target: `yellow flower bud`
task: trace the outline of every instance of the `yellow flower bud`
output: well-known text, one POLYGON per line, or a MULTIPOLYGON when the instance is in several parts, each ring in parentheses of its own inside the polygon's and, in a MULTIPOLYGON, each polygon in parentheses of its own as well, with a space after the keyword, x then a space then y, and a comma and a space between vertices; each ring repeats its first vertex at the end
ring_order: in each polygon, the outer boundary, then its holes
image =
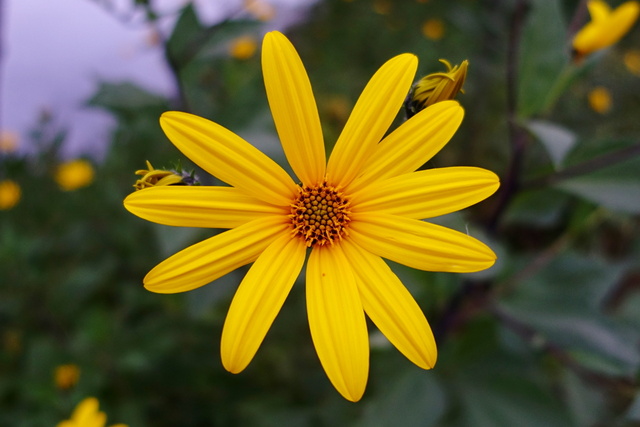
POLYGON ((468 61, 464 60, 460 65, 452 66, 447 60, 441 59, 439 60, 447 67, 447 71, 429 74, 417 82, 413 87, 405 103, 405 108, 408 119, 420 111, 431 105, 441 101, 454 99, 459 92, 464 92, 462 88, 465 82, 468 66, 468 61))
POLYGON ((176 171, 170 170, 154 169, 150 162, 146 160, 147 169, 138 170, 134 173, 143 177, 138 179, 134 185, 133 185, 136 191, 151 187, 158 186, 181 185, 196 185, 198 184, 193 174, 181 174, 176 171))

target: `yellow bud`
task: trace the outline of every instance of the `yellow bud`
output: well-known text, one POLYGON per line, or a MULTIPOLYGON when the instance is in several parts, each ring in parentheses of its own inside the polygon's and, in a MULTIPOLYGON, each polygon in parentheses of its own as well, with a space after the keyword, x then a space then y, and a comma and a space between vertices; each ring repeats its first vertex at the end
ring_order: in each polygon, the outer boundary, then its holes
POLYGON ((417 82, 413 87, 405 103, 405 108, 408 118, 429 106, 441 101, 454 99, 459 92, 464 92, 462 88, 465 82, 468 66, 468 61, 464 60, 460 65, 452 66, 447 60, 441 59, 439 60, 447 67, 447 71, 429 74, 417 82))
POLYGON ((138 170, 134 173, 143 177, 138 179, 134 185, 133 185, 136 191, 151 187, 158 186, 181 185, 192 185, 197 184, 196 179, 191 175, 184 175, 172 170, 154 169, 150 162, 146 160, 147 169, 138 170))
POLYGON ((633 49, 626 52, 623 59, 625 65, 628 71, 636 76, 640 76, 640 49, 633 49))

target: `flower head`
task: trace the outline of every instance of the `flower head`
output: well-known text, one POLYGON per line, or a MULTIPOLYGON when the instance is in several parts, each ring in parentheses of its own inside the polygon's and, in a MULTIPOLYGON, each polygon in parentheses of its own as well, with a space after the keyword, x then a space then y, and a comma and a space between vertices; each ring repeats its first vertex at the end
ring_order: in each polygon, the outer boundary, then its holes
MULTIPOLYGON (((84 399, 77 405, 72 414, 70 419, 61 422, 57 424, 57 427, 105 427, 107 417, 105 413, 99 411, 99 403, 97 399, 92 397, 84 399)), ((127 427, 125 424, 115 424, 110 427, 127 427)))
POLYGON ((20 187, 15 181, 11 180, 4 180, 0 182, 0 210, 9 210, 16 206, 20 200, 22 192, 20 187))
POLYGON ((573 47, 575 54, 575 58, 579 59, 598 50, 611 46, 623 37, 631 28, 637 19, 640 12, 640 3, 637 1, 628 1, 613 10, 603 0, 589 0, 587 4, 591 17, 591 21, 582 28, 573 38, 573 47))
POLYGON ((81 159, 78 159, 62 163, 57 169, 54 178, 62 190, 67 191, 73 191, 90 185, 93 181, 95 172, 91 163, 86 160, 81 159))
POLYGON ((405 102, 405 111, 408 118, 427 107, 441 101, 454 99, 459 92, 463 92, 462 88, 464 84, 466 77, 468 65, 468 61, 464 60, 461 64, 452 67, 449 61, 440 58, 440 62, 444 64, 447 68, 447 72, 439 72, 430 74, 424 77, 415 84, 405 102))
POLYGON ((297 179, 239 136, 211 121, 188 113, 165 112, 159 121, 166 135, 186 156, 230 186, 156 187, 129 195, 124 202, 126 209, 145 219, 167 225, 231 229, 180 251, 154 267, 143 280, 146 288, 154 292, 173 293, 198 288, 246 264, 253 263, 234 296, 222 332, 221 355, 224 368, 236 374, 249 365, 298 276, 310 249, 306 272, 306 302, 311 335, 322 366, 333 385, 347 400, 359 401, 367 384, 369 361, 369 346, 365 314, 407 358, 424 369, 433 368, 437 357, 436 343, 424 314, 383 258, 422 270, 453 272, 473 272, 492 266, 496 256, 486 245, 466 234, 421 221, 471 206, 492 194, 499 185, 497 176, 489 171, 469 166, 416 171, 448 142, 462 121, 463 110, 456 101, 443 101, 421 111, 385 137, 410 88, 418 64, 415 55, 402 54, 384 63, 365 87, 327 161, 315 98, 306 71, 293 45, 278 31, 265 35, 262 52, 262 65, 267 97, 285 155, 297 179))

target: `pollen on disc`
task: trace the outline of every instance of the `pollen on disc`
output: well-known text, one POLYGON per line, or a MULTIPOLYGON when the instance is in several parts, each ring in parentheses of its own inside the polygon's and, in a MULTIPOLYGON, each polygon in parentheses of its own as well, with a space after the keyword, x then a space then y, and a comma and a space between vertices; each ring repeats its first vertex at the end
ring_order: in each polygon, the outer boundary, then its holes
POLYGON ((290 216, 293 227, 293 233, 303 239, 308 247, 332 244, 340 240, 347 235, 347 226, 350 221, 349 202, 338 189, 324 182, 316 187, 304 186, 299 187, 299 195, 291 206, 290 216))

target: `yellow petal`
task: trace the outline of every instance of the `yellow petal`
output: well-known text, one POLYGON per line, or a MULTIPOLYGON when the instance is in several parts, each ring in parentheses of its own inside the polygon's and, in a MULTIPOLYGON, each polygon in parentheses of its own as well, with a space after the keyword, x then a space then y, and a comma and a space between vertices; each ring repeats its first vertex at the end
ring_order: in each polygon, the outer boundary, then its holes
POLYGON ((352 212, 382 212, 417 219, 434 217, 463 209, 485 199, 495 192, 499 186, 499 178, 492 172, 484 169, 472 167, 450 167, 419 171, 394 177, 381 182, 376 182, 351 196, 352 212))
POLYGON ((172 187, 153 187, 134 192, 125 198, 124 205, 127 210, 143 219, 165 225, 210 228, 233 228, 257 218, 262 217, 288 213, 288 208, 274 206, 250 196, 234 187, 187 186, 174 186, 172 187))
POLYGON ((354 402, 359 400, 364 392, 368 376, 369 358, 369 347, 366 323, 362 305, 358 292, 355 276, 345 256, 337 245, 326 247, 316 247, 312 250, 307 267, 307 308, 312 339, 322 365, 329 379, 336 389, 347 399, 354 402))
POLYGON ((352 179, 358 175, 395 118, 410 89, 417 67, 417 58, 410 54, 403 54, 393 58, 385 63, 373 76, 360 96, 330 156, 327 167, 327 177, 332 184, 338 186, 346 186, 352 179))
POLYGON ((221 346, 222 363, 227 370, 233 373, 239 373, 249 364, 255 354, 288 295, 303 265, 306 252, 304 240, 285 234, 274 241, 258 258, 246 275, 235 294, 227 315, 222 333, 221 346))
POLYGON ((350 236, 356 244, 377 255, 410 267, 427 271, 456 272, 460 273, 480 271, 490 267, 494 264, 496 256, 485 244, 465 234, 437 225, 417 220, 382 213, 378 214, 370 213, 353 213, 350 225, 350 236))
POLYGON ((259 199, 275 205, 288 205, 290 201, 297 193, 296 185, 287 173, 271 159, 237 135, 223 127, 206 119, 190 114, 176 111, 163 113, 159 123, 167 136, 180 151, 208 172, 223 181, 259 199))
POLYGON ((605 19, 611 14, 611 9, 607 3, 603 1, 599 0, 591 0, 587 2, 587 7, 589 11, 592 21, 600 21, 605 19))
POLYGON ((621 39, 632 27, 640 14, 640 4, 636 1, 629 1, 624 3, 611 12, 605 12, 599 1, 589 7, 593 17, 593 21, 584 26, 575 36, 573 40, 573 48, 582 55, 586 55, 598 50, 603 49, 612 45, 621 39))
POLYGON ((323 137, 317 108, 311 85, 301 59, 290 41, 281 33, 275 31, 265 34, 262 53, 262 66, 265 85, 271 111, 285 154, 296 176, 306 185, 317 185, 324 179, 326 161, 323 137))
POLYGON ((418 366, 424 369, 430 369, 435 365, 437 358, 437 346, 430 327, 422 311, 407 289, 381 258, 366 251, 346 239, 341 245, 345 254, 354 267, 361 299, 366 313, 378 328, 401 353, 418 366))
POLYGON ((144 285, 148 290, 159 293, 174 293, 188 291, 204 285, 242 266, 255 261, 265 248, 276 238, 283 233, 287 233, 291 225, 286 223, 286 217, 276 216, 257 219, 193 245, 175 254, 159 264, 148 273, 144 279, 144 285))
POLYGON ((353 192, 375 181, 415 171, 441 149, 454 135, 463 119, 464 111, 456 101, 441 101, 426 108, 404 123, 387 137, 378 145, 359 175, 348 188, 348 191, 353 192))

